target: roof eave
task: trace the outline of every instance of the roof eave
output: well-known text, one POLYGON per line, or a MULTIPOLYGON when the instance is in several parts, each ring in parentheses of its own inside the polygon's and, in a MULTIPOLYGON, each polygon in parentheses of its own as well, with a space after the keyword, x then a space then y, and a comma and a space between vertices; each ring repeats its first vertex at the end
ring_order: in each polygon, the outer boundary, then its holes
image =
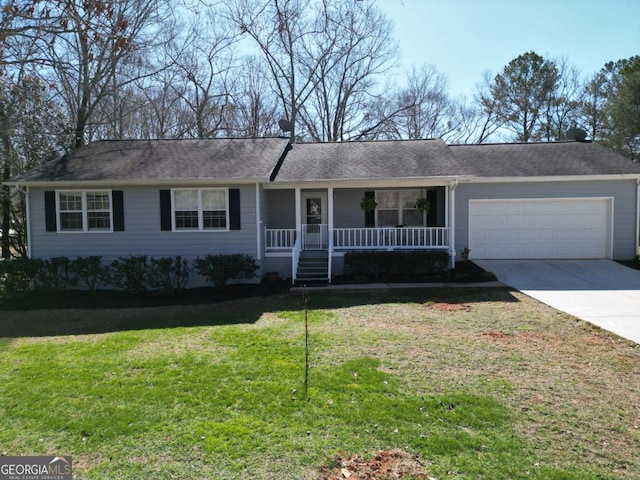
POLYGON ((146 179, 124 180, 66 180, 54 181, 50 180, 44 181, 40 180, 36 181, 22 180, 10 180, 2 182, 3 185, 11 186, 40 187, 72 187, 76 188, 95 187, 110 187, 121 186, 125 187, 146 186, 175 186, 192 185, 196 186, 216 184, 217 185, 233 185, 244 184, 267 183, 269 177, 248 177, 246 178, 231 179, 225 178, 193 178, 171 179, 146 179))
POLYGON ((460 182, 471 183, 511 183, 534 182, 549 182, 574 181, 629 180, 640 180, 640 174, 599 174, 597 175, 564 175, 542 176, 515 176, 493 177, 487 177, 473 176, 464 178, 460 178, 460 182))
POLYGON ((378 178, 368 179, 339 179, 317 180, 306 180, 276 181, 265 185, 264 189, 301 188, 322 188, 333 187, 344 188, 381 187, 395 187, 436 186, 450 184, 456 180, 470 178, 466 176, 443 176, 437 177, 431 176, 429 177, 412 177, 392 178, 382 179, 378 178))

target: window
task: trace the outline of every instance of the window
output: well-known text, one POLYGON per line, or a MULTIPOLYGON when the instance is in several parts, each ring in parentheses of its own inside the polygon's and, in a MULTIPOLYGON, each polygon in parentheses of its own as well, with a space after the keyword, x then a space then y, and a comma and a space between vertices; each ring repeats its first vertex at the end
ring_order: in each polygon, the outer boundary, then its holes
POLYGON ((58 223, 60 232, 65 232, 112 231, 112 192, 108 190, 103 191, 57 191, 58 213, 58 223))
POLYGON ((174 230, 228 230, 228 189, 216 188, 214 189, 176 189, 172 190, 173 196, 173 212, 174 230))
POLYGON ((400 190, 396 191, 386 190, 375 192, 376 201, 378 205, 376 211, 376 226, 394 227, 399 225, 410 226, 424 226, 424 213, 414 207, 417 199, 426 196, 423 190, 400 190))

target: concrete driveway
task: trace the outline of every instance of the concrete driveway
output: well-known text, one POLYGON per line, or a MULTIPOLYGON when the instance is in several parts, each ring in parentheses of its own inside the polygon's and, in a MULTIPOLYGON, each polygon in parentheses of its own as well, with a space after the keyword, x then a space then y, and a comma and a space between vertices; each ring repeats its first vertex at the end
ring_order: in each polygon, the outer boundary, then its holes
POLYGON ((610 260, 473 260, 482 268, 495 274, 500 281, 546 304, 640 344, 640 271, 629 268, 610 260))

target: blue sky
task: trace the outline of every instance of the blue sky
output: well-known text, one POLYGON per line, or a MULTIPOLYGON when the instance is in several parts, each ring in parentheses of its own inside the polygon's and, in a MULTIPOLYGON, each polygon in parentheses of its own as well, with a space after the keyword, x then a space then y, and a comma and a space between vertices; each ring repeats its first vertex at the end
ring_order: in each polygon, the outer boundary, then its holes
POLYGON ((448 78, 449 92, 454 97, 464 93, 471 98, 486 69, 497 75, 507 63, 521 54, 532 50, 546 58, 565 58, 585 75, 596 73, 606 62, 640 54, 640 0, 376 0, 376 4, 395 23, 395 34, 401 50, 401 69, 408 69, 412 65, 432 64, 448 78))

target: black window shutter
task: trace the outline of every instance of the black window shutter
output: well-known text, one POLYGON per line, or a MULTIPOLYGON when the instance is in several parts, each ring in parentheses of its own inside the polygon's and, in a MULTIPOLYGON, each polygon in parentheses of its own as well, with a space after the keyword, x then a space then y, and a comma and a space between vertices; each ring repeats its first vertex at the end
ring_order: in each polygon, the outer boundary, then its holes
POLYGON ((171 210, 171 190, 160 190, 160 201, 161 231, 172 231, 171 210))
MULTIPOLYGON (((375 227, 375 210, 370 210, 372 211, 365 211, 365 227, 367 228, 371 228, 375 227)), ((375 199, 375 192, 373 191, 366 191, 364 195, 366 199, 371 198, 375 199)))
POLYGON ((119 190, 112 190, 113 214, 113 231, 125 231, 124 216, 124 208, 123 191, 119 190))
POLYGON ((240 189, 229 189, 229 214, 230 224, 229 226, 230 230, 241 230, 240 204, 240 189))
POLYGON ((56 208, 55 191, 44 191, 45 213, 45 226, 47 232, 57 232, 57 221, 56 208))
POLYGON ((438 191, 434 189, 431 189, 426 191, 426 197, 430 203, 430 208, 427 214, 427 227, 433 227, 438 226, 438 217, 437 213, 439 206, 437 205, 438 191))

